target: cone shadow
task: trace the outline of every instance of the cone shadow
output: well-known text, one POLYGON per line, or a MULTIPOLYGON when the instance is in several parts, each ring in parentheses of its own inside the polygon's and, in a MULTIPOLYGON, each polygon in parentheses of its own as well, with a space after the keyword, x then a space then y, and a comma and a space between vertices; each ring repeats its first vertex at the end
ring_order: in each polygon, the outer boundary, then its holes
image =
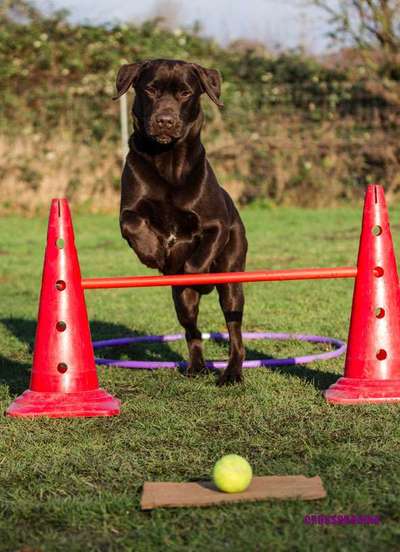
POLYGON ((27 388, 27 384, 29 383, 31 368, 30 364, 19 362, 1 355, 0 356, 0 385, 7 385, 9 390, 10 395, 17 395, 23 392, 27 388))
MULTIPOLYGON (((112 358, 120 359, 127 354, 131 359, 145 360, 162 360, 181 361, 186 359, 171 349, 167 343, 157 343, 153 344, 143 343, 138 343, 130 346, 107 348, 96 351, 96 356, 106 357, 112 349, 112 358)), ((31 364, 17 362, 12 359, 0 356, 0 364, 1 368, 0 382, 9 385, 10 393, 17 394, 25 390, 29 384, 31 364)), ((34 342, 37 324, 37 320, 8 317, 0 320, 0 321, 20 342, 29 346, 29 353, 33 353, 34 342)), ((93 341, 128 336, 140 336, 146 334, 132 330, 125 325, 98 321, 92 321, 90 325, 93 341)))
MULTIPOLYGON (((129 360, 140 360, 155 361, 159 360, 174 361, 183 361, 187 359, 175 351, 165 342, 160 342, 156 343, 134 343, 136 344, 96 349, 95 352, 95 357, 111 357, 115 359, 129 358, 129 360)), ((130 329, 123 325, 110 323, 99 321, 93 321, 90 324, 93 341, 125 337, 137 337, 150 335, 147 333, 140 332, 130 329)))

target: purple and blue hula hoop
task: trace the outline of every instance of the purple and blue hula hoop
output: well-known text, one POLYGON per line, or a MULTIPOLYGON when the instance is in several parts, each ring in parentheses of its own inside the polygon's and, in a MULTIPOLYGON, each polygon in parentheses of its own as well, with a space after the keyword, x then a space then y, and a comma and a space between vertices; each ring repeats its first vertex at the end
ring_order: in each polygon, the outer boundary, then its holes
MULTIPOLYGON (((319 343, 328 344, 336 348, 332 351, 302 356, 283 358, 268 358, 244 361, 243 368, 273 367, 279 366, 305 364, 317 361, 325 361, 342 355, 346 349, 346 344, 338 339, 322 336, 297 334, 293 333, 251 332, 244 332, 242 337, 246 340, 295 340, 312 343, 319 343)), ((124 368, 148 370, 186 368, 188 363, 184 361, 162 361, 128 360, 101 358, 95 358, 96 364, 112 366, 124 368)), ((148 343, 171 342, 184 339, 184 335, 180 334, 139 336, 119 338, 97 341, 93 342, 94 349, 127 345, 134 343, 148 343)), ((203 339, 210 339, 215 341, 228 340, 229 336, 225 333, 202 333, 203 339)), ((208 360, 206 364, 207 368, 218 370, 223 369, 227 366, 227 361, 214 361, 208 360)))

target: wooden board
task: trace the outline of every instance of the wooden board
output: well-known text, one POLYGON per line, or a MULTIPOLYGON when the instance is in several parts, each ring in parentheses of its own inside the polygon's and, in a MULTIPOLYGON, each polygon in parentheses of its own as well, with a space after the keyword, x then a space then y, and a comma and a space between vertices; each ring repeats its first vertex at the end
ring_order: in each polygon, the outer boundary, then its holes
POLYGON ((248 489, 241 493, 225 493, 218 490, 211 481, 187 482, 183 483, 171 482, 145 482, 141 499, 141 509, 146 510, 164 507, 177 507, 206 506, 225 503, 231 503, 249 501, 257 501, 269 499, 290 499, 313 500, 325 498, 326 492, 319 476, 308 478, 302 475, 298 476, 272 476, 254 477, 248 489))

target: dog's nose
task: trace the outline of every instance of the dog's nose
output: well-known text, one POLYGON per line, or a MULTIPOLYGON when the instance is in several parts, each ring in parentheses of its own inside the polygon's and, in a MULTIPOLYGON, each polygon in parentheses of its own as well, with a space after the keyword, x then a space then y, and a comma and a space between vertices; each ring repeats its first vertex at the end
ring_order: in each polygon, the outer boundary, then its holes
POLYGON ((165 128, 169 129, 173 126, 174 122, 174 119, 172 115, 168 114, 161 114, 156 117, 157 126, 158 125, 160 129, 164 129, 165 128))

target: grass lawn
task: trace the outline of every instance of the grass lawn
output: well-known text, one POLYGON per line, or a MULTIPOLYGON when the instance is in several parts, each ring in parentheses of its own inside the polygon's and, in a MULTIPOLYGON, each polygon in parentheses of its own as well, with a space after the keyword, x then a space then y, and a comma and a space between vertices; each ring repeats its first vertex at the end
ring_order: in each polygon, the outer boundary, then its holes
MULTIPOLYGON (((122 400, 122 414, 116 418, 22 420, 0 417, 0 550, 81 551, 143 551, 182 550, 237 551, 326 550, 333 551, 398 550, 400 539, 399 405, 340 407, 328 405, 321 394, 343 372, 344 358, 304 366, 247 370, 245 386, 217 389, 213 374, 191 381, 175 371, 140 372, 99 367, 100 384, 122 400), (208 478, 215 460, 232 451, 247 457, 257 475, 282 474, 321 475, 329 496, 319 502, 275 501, 199 509, 168 509, 142 513, 138 506, 144 480, 184 480, 208 478), (309 526, 303 522, 304 515, 313 514, 380 514, 382 523, 377 526, 309 526)), ((47 222, 43 217, 26 220, 13 217, 0 220, 0 399, 3 412, 13 398, 28 387, 47 222)), ((356 258, 361 217, 360 207, 324 210, 266 209, 253 207, 242 211, 250 243, 247 269, 353 265, 356 258)), ((245 330, 285 331, 325 335, 346 339, 353 286, 352 280, 246 284, 245 330)), ((180 332, 168 288, 151 289, 86 291, 86 297, 93 339, 139 334, 180 332)), ((117 216, 74 215, 76 238, 83 276, 152 274, 137 261, 119 234, 117 216)), ((140 346, 114 350, 121 358, 180 359, 187 356, 184 342, 140 346)), ((289 342, 252 342, 248 343, 247 358, 271 355, 277 357, 322 350, 322 346, 289 342)), ((225 330, 215 291, 202 300, 200 326, 203 331, 225 330)), ((225 345, 205 343, 206 358, 226 357, 225 345)), ((395 241, 400 245, 398 224, 392 225, 395 241)), ((390 213, 394 224, 400 211, 390 213)))

